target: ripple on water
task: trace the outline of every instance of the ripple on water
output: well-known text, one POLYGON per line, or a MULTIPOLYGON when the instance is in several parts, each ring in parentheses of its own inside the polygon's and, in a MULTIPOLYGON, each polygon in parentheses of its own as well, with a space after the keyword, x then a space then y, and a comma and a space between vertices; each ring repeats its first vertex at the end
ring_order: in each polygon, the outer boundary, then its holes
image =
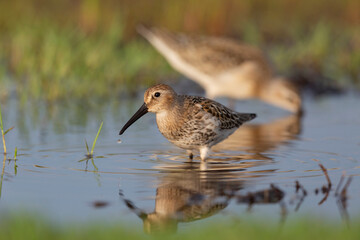
MULTIPOLYGON (((15 128, 6 141, 9 149, 17 146, 19 150, 16 173, 13 160, 4 162, 3 167, 0 211, 20 208, 32 209, 61 220, 112 219, 144 224, 146 229, 167 228, 175 229, 187 222, 204 219, 214 222, 224 218, 253 216, 261 218, 284 219, 284 215, 279 210, 285 207, 288 216, 299 216, 303 214, 311 214, 339 220, 346 215, 350 220, 360 214, 358 199, 360 194, 359 175, 360 137, 358 133, 360 109, 348 109, 343 106, 352 106, 359 100, 350 96, 325 99, 327 108, 315 100, 305 101, 306 115, 302 118, 275 110, 271 111, 265 106, 254 103, 237 103, 236 108, 245 112, 247 107, 258 114, 259 118, 252 124, 246 124, 227 139, 214 147, 210 159, 204 167, 197 155, 192 163, 187 158, 186 152, 171 145, 161 135, 156 128, 154 117, 149 115, 131 127, 118 145, 118 128, 133 111, 133 107, 119 110, 121 116, 111 111, 112 106, 100 108, 101 113, 91 115, 83 125, 77 126, 62 118, 63 132, 53 125, 60 124, 45 113, 41 114, 48 120, 39 125, 26 118, 15 121, 16 116, 8 117, 3 122, 15 122, 15 128), (86 154, 84 138, 92 140, 97 133, 98 125, 103 119, 104 125, 95 148, 94 158, 79 162, 86 154), (342 206, 335 191, 343 175, 354 178, 346 189, 346 207, 342 206), (327 185, 327 181, 318 163, 325 165, 333 185, 325 201, 319 205, 327 194, 323 187, 327 185), (276 188, 285 194, 281 198, 276 188), (296 187, 296 179, 302 187, 296 187), (160 217, 166 212, 167 219, 160 217), (77 129, 72 132, 65 129, 77 129)), ((339 191, 344 190, 344 182, 339 191)))

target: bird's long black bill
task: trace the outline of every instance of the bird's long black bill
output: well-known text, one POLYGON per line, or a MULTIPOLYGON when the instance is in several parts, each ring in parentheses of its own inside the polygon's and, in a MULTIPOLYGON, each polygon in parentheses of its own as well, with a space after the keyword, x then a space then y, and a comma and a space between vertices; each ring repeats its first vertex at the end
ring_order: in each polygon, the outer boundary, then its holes
POLYGON ((141 117, 147 113, 148 111, 148 109, 145 103, 138 109, 138 110, 123 127, 120 131, 119 134, 120 135, 122 135, 128 127, 129 127, 136 121, 141 117))

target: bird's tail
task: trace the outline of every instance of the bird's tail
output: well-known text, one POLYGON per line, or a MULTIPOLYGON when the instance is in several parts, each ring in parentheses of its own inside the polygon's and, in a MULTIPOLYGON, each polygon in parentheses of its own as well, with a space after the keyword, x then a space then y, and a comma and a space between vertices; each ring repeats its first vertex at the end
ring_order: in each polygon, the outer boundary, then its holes
POLYGON ((251 120, 255 118, 256 118, 257 115, 254 113, 239 113, 238 115, 239 119, 243 122, 246 122, 251 120))

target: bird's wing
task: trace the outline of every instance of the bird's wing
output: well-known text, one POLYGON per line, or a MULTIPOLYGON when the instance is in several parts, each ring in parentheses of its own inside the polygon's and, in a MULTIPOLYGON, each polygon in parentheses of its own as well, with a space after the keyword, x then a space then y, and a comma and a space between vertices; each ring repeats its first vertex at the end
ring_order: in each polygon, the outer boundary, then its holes
POLYGON ((253 62, 257 64, 262 68, 268 68, 268 64, 265 58, 259 49, 248 45, 242 44, 230 39, 224 38, 193 36, 187 36, 188 40, 187 41, 186 48, 184 48, 178 53, 184 60, 193 65, 195 65, 205 73, 214 75, 220 74, 231 69, 236 68, 247 62, 253 62))
POLYGON ((233 111, 230 109, 219 103, 209 99, 201 97, 188 97, 195 105, 199 105, 201 106, 201 110, 206 112, 210 114, 215 120, 219 122, 219 125, 221 129, 229 129, 236 128, 243 124, 244 122, 249 121, 255 118, 257 114, 251 113, 240 113, 233 111))
POLYGON ((193 36, 180 33, 173 33, 164 29, 152 28, 142 26, 138 28, 139 33, 147 39, 151 43, 165 56, 169 54, 175 54, 188 64, 195 67, 202 72, 209 75, 219 74, 230 69, 235 68, 244 63, 249 61, 254 62, 267 71, 270 69, 269 63, 261 50, 255 47, 226 38, 198 36, 193 36))

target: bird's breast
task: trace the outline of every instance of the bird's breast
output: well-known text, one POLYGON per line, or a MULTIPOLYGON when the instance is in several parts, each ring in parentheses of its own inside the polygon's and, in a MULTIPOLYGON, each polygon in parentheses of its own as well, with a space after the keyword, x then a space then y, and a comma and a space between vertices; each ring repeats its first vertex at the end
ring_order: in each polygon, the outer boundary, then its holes
POLYGON ((183 126, 182 128, 183 122, 181 116, 174 116, 174 114, 172 114, 165 112, 161 112, 156 114, 156 119, 159 130, 168 140, 172 141, 176 140, 180 138, 184 135, 183 126))
POLYGON ((183 115, 175 116, 168 115, 163 113, 161 114, 157 114, 156 118, 158 127, 161 133, 171 142, 179 147, 186 149, 194 149, 198 148, 202 146, 212 145, 213 141, 217 138, 218 129, 218 125, 207 113, 201 116, 193 115, 189 118, 183 115))

